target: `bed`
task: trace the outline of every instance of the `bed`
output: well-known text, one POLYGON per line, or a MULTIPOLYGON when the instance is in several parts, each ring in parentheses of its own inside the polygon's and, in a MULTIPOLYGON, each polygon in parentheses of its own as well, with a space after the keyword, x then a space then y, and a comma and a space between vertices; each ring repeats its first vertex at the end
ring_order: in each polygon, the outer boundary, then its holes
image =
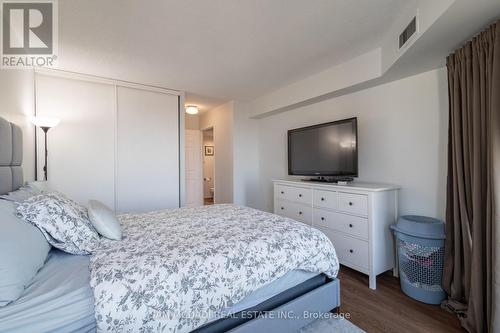
MULTIPOLYGON (((56 333, 77 332, 95 332, 96 328, 93 293, 90 286, 89 257, 72 255, 53 249, 49 255, 49 259, 22 296, 15 302, 5 307, 0 308, 0 332, 52 332, 56 333)), ((293 292, 299 294, 325 284, 325 276, 303 271, 293 271, 269 285, 260 289, 227 311, 236 314, 246 309, 250 311, 259 311, 266 308, 265 300, 280 303, 280 298, 286 299, 294 296, 293 292)), ((218 332, 227 331, 226 327, 231 327, 243 321, 236 315, 231 319, 217 321, 198 329, 197 332, 218 332)))
MULTIPOLYGON (((124 233, 123 241, 102 240, 98 249, 89 256, 71 255, 55 249, 51 250, 46 261, 18 299, 0 308, 0 331, 17 332, 35 331, 40 332, 172 331, 179 332, 256 332, 261 331, 288 332, 299 329, 315 319, 312 314, 333 311, 340 306, 340 285, 337 277, 338 261, 330 241, 320 232, 299 222, 249 208, 232 205, 216 205, 211 207, 174 209, 142 214, 127 214, 119 217, 124 233)), ((0 165, 0 184, 4 184, 0 193, 12 192, 23 183, 18 171, 20 164, 18 159, 15 165, 0 165)), ((10 154, 15 151, 19 152, 21 143, 17 133, 10 154)), ((0 125, 0 136, 5 135, 5 126, 0 125)))

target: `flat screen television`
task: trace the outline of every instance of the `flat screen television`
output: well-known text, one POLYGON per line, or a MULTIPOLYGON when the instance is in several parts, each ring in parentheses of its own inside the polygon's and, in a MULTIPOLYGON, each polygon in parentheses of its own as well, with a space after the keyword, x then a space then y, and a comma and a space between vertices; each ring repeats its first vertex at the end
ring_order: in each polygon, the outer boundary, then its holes
POLYGON ((322 177, 326 176, 331 177, 358 177, 358 152, 357 129, 357 118, 346 119, 312 126, 302 128, 294 129, 288 131, 288 169, 289 175, 297 175, 322 177))

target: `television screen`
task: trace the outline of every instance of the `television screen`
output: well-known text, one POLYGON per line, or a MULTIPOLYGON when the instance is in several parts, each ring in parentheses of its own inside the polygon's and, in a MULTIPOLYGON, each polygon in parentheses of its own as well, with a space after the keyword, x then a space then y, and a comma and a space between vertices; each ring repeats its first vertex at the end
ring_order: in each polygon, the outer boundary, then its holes
POLYGON ((347 119, 313 126, 295 129, 288 131, 288 167, 290 175, 329 176, 343 176, 358 177, 357 144, 357 118, 347 119))

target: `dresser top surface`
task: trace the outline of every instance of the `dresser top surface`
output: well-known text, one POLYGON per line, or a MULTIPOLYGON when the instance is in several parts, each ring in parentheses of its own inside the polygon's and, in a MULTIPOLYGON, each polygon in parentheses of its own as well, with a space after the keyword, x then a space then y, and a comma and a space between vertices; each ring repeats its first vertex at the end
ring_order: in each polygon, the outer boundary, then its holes
POLYGON ((284 184, 288 185, 306 187, 322 189, 332 189, 339 190, 346 189, 366 191, 376 192, 398 190, 401 188, 395 185, 378 183, 358 182, 357 181, 351 182, 346 185, 341 185, 330 183, 326 183, 311 181, 289 180, 285 180, 275 179, 272 183, 279 184, 284 184))

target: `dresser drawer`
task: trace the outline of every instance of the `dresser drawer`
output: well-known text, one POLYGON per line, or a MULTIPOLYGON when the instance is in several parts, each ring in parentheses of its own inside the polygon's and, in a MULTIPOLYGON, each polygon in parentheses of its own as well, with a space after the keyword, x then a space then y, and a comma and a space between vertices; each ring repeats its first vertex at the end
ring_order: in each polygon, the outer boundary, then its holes
POLYGON ((281 215, 307 224, 312 225, 312 208, 301 204, 286 201, 276 200, 275 203, 275 214, 281 215))
POLYGON ((339 210, 352 213, 366 216, 368 212, 368 195, 339 192, 339 210))
POLYGON ((316 226, 326 227, 352 235, 363 238, 368 239, 368 221, 366 218, 340 213, 332 212, 317 208, 313 209, 313 225, 316 226))
POLYGON ((369 272, 369 257, 368 242, 347 236, 342 235, 332 229, 323 227, 316 227, 328 236, 332 242, 336 250, 340 263, 348 266, 352 266, 356 269, 360 269, 365 272, 369 272))
POLYGON ((275 185, 275 197, 282 200, 287 200, 306 204, 311 205, 312 201, 312 189, 296 187, 283 185, 275 185))
POLYGON ((318 190, 314 190, 313 193, 313 202, 314 206, 335 209, 337 208, 337 205, 338 193, 333 191, 318 190))

